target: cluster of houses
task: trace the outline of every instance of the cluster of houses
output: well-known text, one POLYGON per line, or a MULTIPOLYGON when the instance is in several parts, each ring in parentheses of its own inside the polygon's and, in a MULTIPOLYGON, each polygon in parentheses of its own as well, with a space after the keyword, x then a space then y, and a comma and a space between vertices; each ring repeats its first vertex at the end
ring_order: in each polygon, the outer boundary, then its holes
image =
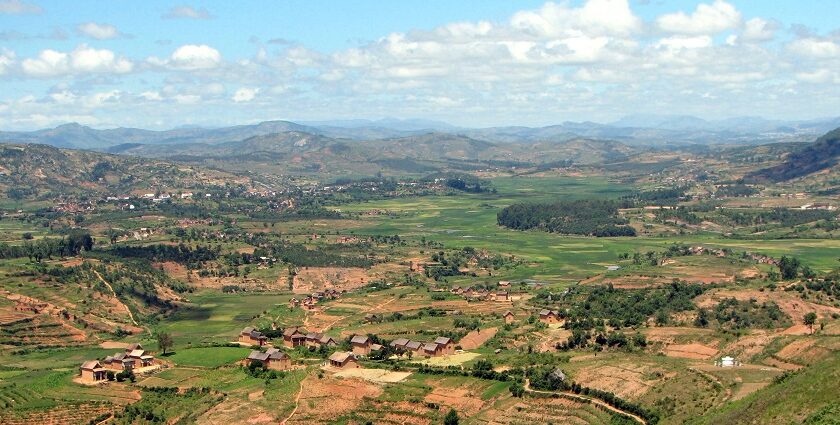
POLYGON ((285 353, 276 348, 271 347, 264 352, 257 350, 253 350, 244 361, 245 366, 256 364, 264 366, 268 369, 282 371, 291 369, 292 365, 291 358, 285 353))
POLYGON ((239 343, 245 344, 253 346, 263 346, 268 345, 268 338, 264 334, 252 327, 245 327, 240 333, 238 339, 239 343))
POLYGON ((453 354, 455 345, 453 339, 446 337, 437 337, 433 342, 426 342, 411 340, 404 338, 399 338, 392 341, 389 345, 398 353, 406 354, 411 353, 412 356, 435 357, 453 354))
POLYGON ((296 327, 289 327, 284 330, 282 337, 284 346, 292 348, 302 346, 312 349, 318 349, 322 347, 330 348, 339 345, 336 339, 330 336, 321 333, 309 332, 302 328, 296 327))
POLYGON ((155 365, 155 357, 147 353, 139 343, 134 343, 125 348, 124 352, 118 353, 112 356, 107 356, 103 361, 93 360, 84 362, 80 368, 81 376, 81 380, 85 382, 98 382, 106 380, 109 371, 116 373, 127 371, 131 371, 155 365))
POLYGON ((313 293, 302 299, 294 298, 290 299, 289 303, 289 307, 293 309, 299 307, 303 308, 305 310, 312 310, 316 309, 316 305, 319 301, 327 299, 335 299, 340 297, 346 291, 342 290, 341 291, 334 289, 326 289, 326 290, 313 293))
POLYGON ((509 291, 504 290, 496 291, 492 291, 482 288, 475 289, 471 287, 465 288, 455 287, 450 292, 463 297, 468 300, 477 300, 501 302, 507 302, 512 301, 509 291))

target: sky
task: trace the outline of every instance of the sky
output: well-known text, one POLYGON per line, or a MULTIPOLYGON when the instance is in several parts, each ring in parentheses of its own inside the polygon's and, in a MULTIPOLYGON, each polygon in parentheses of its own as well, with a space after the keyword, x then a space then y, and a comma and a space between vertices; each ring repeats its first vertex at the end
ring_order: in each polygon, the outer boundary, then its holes
POLYGON ((375 1, 309 0, 173 2, 160 1, 0 0, 0 130, 31 130, 75 122, 97 128, 130 127, 162 129, 196 125, 214 127, 281 119, 296 121, 396 118, 432 119, 470 127, 514 125, 542 126, 571 121, 609 122, 631 114, 688 114, 712 120, 744 115, 796 121, 840 115, 840 3, 836 0, 590 0, 545 2, 525 0, 425 0, 375 1))

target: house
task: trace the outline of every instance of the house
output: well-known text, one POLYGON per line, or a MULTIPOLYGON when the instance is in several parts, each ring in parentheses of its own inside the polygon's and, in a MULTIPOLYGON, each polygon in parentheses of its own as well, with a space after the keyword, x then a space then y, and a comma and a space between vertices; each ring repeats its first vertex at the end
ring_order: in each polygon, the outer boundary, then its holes
POLYGON ((296 298, 292 298, 289 302, 289 306, 292 310, 293 309, 299 306, 301 301, 296 298))
POLYGON ((417 353, 421 352, 421 351, 423 344, 422 342, 410 340, 405 345, 405 351, 408 352, 417 353))
POLYGON ((240 333, 238 341, 241 343, 245 343, 250 345, 254 345, 263 346, 267 344, 267 337, 260 332, 256 330, 252 327, 245 327, 240 333))
POLYGON ((145 367, 150 366, 154 364, 154 357, 150 355, 146 354, 145 350, 141 349, 136 349, 126 354, 127 358, 134 362, 134 367, 145 367))
POLYGON ((510 311, 506 311, 503 315, 504 320, 506 324, 510 324, 514 322, 515 321, 515 317, 513 313, 510 311))
POLYGON ((451 338, 445 337, 437 337, 433 342, 439 346, 440 355, 450 355, 454 353, 454 342, 451 338))
POLYGON ((125 353, 129 353, 136 350, 143 350, 143 348, 141 344, 137 343, 131 343, 133 344, 129 344, 125 349, 125 353))
POLYGON ((102 381, 107 379, 107 370, 96 360, 92 360, 83 363, 80 368, 81 374, 81 379, 86 382, 97 382, 102 381))
POLYGON ((337 341, 333 338, 329 336, 318 333, 311 332, 305 335, 305 345, 310 348, 319 348, 322 346, 332 347, 337 345, 337 341))
POLYGON ((366 355, 370 354, 372 341, 368 336, 362 335, 354 335, 350 342, 352 347, 352 353, 356 355, 366 355))
POLYGON ((433 342, 429 343, 424 343, 422 347, 421 352, 424 356, 429 357, 433 357, 437 356, 441 354, 441 346, 433 342))
POLYGON ((269 348, 266 352, 262 352, 255 350, 251 352, 244 362, 248 365, 256 363, 259 364, 264 365, 271 370, 289 370, 291 367, 291 358, 286 354, 275 348, 269 348))
POLYGON ((285 329, 283 333, 283 344, 288 347, 294 347, 301 346, 306 344, 306 334, 302 333, 300 328, 295 327, 291 327, 285 329))
POLYGON ((552 310, 548 310, 544 309, 539 312, 539 321, 546 324, 552 324, 560 322, 560 315, 558 311, 552 310))
POLYGON ((506 302, 510 300, 509 293, 506 291, 501 291, 493 294, 493 300, 499 302, 506 302))
POLYGON ((357 368, 361 367, 358 363, 356 356, 351 352, 337 352, 329 357, 328 362, 330 366, 337 368, 357 368))
POLYGON ((400 352, 404 351, 406 349, 406 345, 409 341, 408 339, 404 338, 399 338, 390 342, 389 346, 391 346, 395 351, 400 352))
POLYGON ((102 363, 104 367, 108 369, 117 371, 132 370, 134 367, 135 363, 134 359, 130 358, 127 353, 119 353, 112 356, 108 356, 104 359, 102 363))
POLYGON ((507 288, 511 285, 509 281, 499 281, 498 284, 499 287, 503 288, 507 288))

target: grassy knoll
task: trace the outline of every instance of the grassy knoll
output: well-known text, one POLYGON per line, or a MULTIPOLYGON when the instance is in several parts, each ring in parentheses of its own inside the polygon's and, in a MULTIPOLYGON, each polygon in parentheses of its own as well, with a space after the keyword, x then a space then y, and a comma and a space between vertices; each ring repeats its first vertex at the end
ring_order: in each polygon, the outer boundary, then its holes
POLYGON ((251 350, 243 347, 201 347, 197 348, 180 349, 172 355, 166 358, 178 365, 202 367, 212 368, 233 363, 244 358, 251 350))

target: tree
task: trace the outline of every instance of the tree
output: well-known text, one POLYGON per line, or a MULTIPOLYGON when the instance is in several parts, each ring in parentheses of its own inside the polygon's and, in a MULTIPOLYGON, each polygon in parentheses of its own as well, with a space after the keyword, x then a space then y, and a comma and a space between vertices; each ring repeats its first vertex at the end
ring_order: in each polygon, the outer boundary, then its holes
POLYGON ((800 262, 797 258, 793 257, 783 256, 779 262, 779 266, 780 272, 783 279, 788 280, 796 278, 798 274, 800 267, 800 262))
POLYGON ((459 417, 457 413, 454 409, 450 409, 450 410, 446 415, 444 418, 444 425, 458 425, 459 423, 459 417))
POLYGON ((172 348, 174 342, 172 337, 170 333, 164 332, 157 332, 156 336, 159 349, 166 355, 167 350, 172 348))
POLYGON ((811 331, 812 334, 813 332, 813 326, 816 322, 817 317, 816 313, 812 312, 806 313, 803 319, 803 323, 808 326, 811 331))

